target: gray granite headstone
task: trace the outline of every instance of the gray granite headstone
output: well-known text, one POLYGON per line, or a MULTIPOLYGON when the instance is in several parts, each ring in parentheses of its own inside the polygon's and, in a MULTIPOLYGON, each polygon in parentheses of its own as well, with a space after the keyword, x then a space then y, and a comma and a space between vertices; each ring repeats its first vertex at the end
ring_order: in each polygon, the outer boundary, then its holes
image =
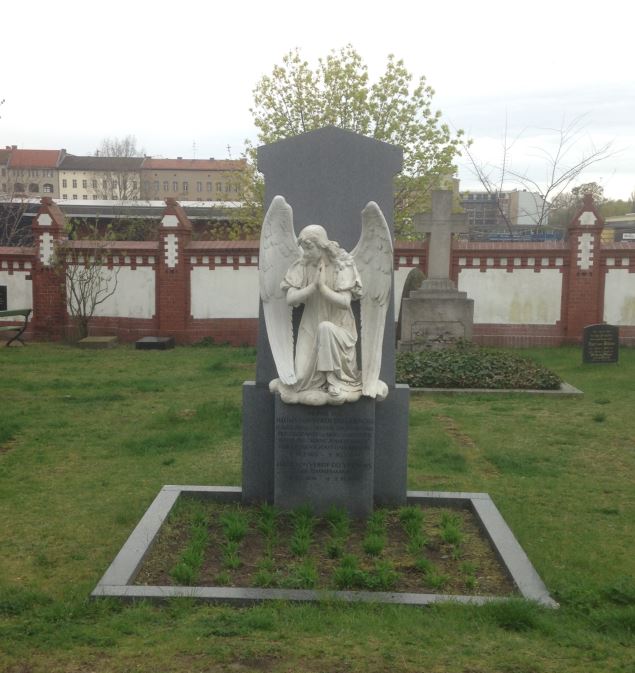
MULTIPOLYGON (((322 224, 330 237, 350 252, 358 242, 361 232, 361 212, 369 201, 376 201, 393 232, 393 178, 401 170, 403 153, 401 148, 334 127, 327 127, 258 148, 258 169, 265 175, 265 210, 276 195, 282 195, 293 210, 294 226, 296 233, 308 224, 322 224)), ((406 478, 409 392, 407 386, 395 387, 395 324, 392 291, 385 326, 380 377, 389 387, 389 397, 383 402, 368 400, 345 405, 349 414, 365 416, 361 408, 367 404, 375 407, 374 463, 386 467, 385 474, 373 474, 375 500, 387 504, 404 504, 406 495, 406 478)), ((247 383, 243 390, 243 494, 246 501, 274 500, 274 492, 279 495, 273 470, 275 459, 275 414, 270 412, 273 396, 267 387, 277 374, 267 337, 262 308, 260 304, 256 381, 247 383)), ((298 406, 298 413, 312 413, 307 406, 298 406)))
POLYGON ((276 394, 275 407, 275 429, 274 504, 288 510, 308 503, 315 513, 324 513, 332 505, 344 508, 354 517, 364 517, 370 514, 373 506, 374 474, 375 405, 372 399, 364 398, 355 403, 338 406, 312 407, 284 404, 276 394))

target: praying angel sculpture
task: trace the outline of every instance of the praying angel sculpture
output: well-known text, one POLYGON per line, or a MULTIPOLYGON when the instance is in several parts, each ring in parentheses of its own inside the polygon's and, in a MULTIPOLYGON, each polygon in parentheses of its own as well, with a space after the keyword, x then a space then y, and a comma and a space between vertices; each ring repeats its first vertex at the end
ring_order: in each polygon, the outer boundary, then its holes
POLYGON ((362 210, 362 233, 357 245, 350 254, 329 238, 324 227, 314 224, 304 227, 297 238, 294 231, 292 209, 282 196, 275 196, 266 214, 262 229, 260 245, 260 291, 269 342, 279 378, 270 382, 270 391, 279 392, 284 403, 313 405, 340 404, 357 401, 363 395, 383 401, 389 389, 379 378, 384 328, 392 282, 393 248, 389 228, 379 207, 372 201, 362 210), (361 302, 361 372, 357 362, 357 329, 351 303, 357 300, 361 302), (294 352, 291 307, 304 305, 294 352))

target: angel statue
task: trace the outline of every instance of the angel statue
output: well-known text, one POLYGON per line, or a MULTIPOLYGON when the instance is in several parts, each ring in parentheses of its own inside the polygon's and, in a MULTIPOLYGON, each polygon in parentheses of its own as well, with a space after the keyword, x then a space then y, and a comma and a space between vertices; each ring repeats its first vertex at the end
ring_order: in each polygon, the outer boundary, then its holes
POLYGON ((266 214, 262 229, 260 245, 260 290, 269 342, 279 378, 270 382, 270 391, 279 393, 283 401, 290 404, 335 405, 356 401, 363 395, 383 401, 389 389, 379 378, 384 327, 392 281, 393 250, 390 232, 384 217, 376 203, 370 201, 362 213, 362 232, 358 244, 350 254, 329 238, 324 227, 314 224, 306 227, 295 237, 292 210, 282 196, 275 196, 266 214), (361 372, 357 360, 357 329, 351 303, 357 300, 361 303, 361 372), (294 352, 292 320, 292 306, 304 305, 294 352))

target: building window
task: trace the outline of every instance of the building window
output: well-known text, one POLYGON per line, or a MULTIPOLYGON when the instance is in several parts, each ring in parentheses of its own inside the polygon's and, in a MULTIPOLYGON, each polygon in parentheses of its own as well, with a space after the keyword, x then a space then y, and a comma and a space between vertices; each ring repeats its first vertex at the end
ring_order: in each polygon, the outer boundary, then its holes
POLYGON ((107 181, 108 180, 104 179, 102 181, 102 187, 103 189, 107 189, 107 181))
POLYGON ((77 188, 77 181, 78 180, 74 179, 72 181, 72 186, 73 188, 77 188))
POLYGON ((15 183, 14 186, 14 191, 20 193, 24 193, 25 191, 25 185, 21 183, 15 183))
POLYGON ((183 181, 183 193, 188 192, 189 188, 189 184, 187 181, 183 181))
POLYGON ((53 193, 54 189, 52 184, 48 183, 45 183, 43 186, 43 192, 46 193, 53 193))
POLYGON ((216 185, 216 190, 217 192, 221 192, 222 190, 222 184, 221 182, 217 182, 216 185))
POLYGON ((93 189, 97 189, 97 180, 94 180, 93 178, 92 183, 92 187, 93 189))
POLYGON ((197 182, 197 192, 202 192, 202 182, 197 182))
POLYGON ((163 181, 163 191, 167 192, 168 190, 169 192, 169 181, 163 181))
POLYGON ((67 194, 63 194, 62 197, 64 200, 68 200, 68 196, 67 194))
POLYGON ((231 185, 230 183, 226 183, 225 188, 225 190, 228 194, 231 190, 231 185))
POLYGON ((207 192, 212 192, 212 182, 207 182, 206 188, 207 186, 207 192))
POLYGON ((174 192, 178 192, 178 183, 177 181, 173 181, 172 186, 173 184, 173 190, 174 192))
POLYGON ((29 192, 36 193, 40 192, 39 191, 39 185, 35 183, 31 183, 29 186, 29 192))
POLYGON ((159 181, 154 181, 153 185, 154 187, 154 191, 157 192, 159 191, 159 181))
POLYGON ((85 194, 83 195, 82 196, 83 200, 87 200, 88 198, 89 197, 85 194))
POLYGON ((88 181, 84 179, 83 181, 82 179, 82 188, 86 189, 88 186, 88 181))
POLYGON ((2 183, 2 191, 5 192, 7 191, 6 183, 2 183))
POLYGON ((73 194, 72 197, 75 200, 77 200, 77 194, 73 194))
POLYGON ((62 187, 65 188, 67 187, 67 181, 68 180, 64 179, 62 181, 62 187))
POLYGON ((137 187, 137 185, 136 181, 132 181, 131 184, 131 188, 136 191, 137 187))

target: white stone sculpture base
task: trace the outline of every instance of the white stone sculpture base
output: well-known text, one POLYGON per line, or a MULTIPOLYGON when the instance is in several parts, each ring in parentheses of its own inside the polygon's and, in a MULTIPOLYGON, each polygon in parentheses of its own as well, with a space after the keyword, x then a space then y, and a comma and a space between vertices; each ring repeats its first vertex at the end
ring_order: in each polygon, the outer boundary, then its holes
MULTIPOLYGON (((340 405, 346 402, 355 402, 363 396, 361 390, 351 391, 340 389, 335 394, 326 389, 314 389, 310 390, 296 391, 294 386, 287 385, 281 382, 280 379, 275 379, 270 382, 269 387, 270 391, 274 393, 279 393, 282 401, 288 404, 303 404, 312 406, 335 405, 340 405)), ((377 381, 376 388, 376 401, 382 401, 387 397, 388 391, 387 385, 382 381, 377 381)))

